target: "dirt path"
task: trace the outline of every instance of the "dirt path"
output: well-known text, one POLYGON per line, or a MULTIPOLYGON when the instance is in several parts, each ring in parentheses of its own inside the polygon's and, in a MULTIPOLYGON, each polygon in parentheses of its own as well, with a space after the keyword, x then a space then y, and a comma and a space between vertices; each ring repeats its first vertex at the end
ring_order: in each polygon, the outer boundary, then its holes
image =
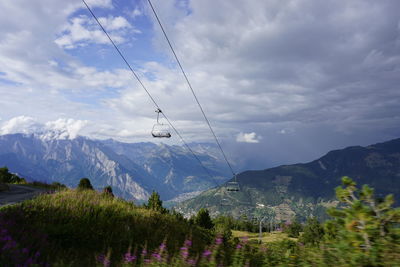
POLYGON ((37 195, 41 193, 45 192, 45 189, 30 187, 31 186, 17 185, 9 185, 10 189, 9 191, 4 191, 0 192, 0 207, 3 206, 13 204, 24 201, 24 200, 31 199, 37 195))

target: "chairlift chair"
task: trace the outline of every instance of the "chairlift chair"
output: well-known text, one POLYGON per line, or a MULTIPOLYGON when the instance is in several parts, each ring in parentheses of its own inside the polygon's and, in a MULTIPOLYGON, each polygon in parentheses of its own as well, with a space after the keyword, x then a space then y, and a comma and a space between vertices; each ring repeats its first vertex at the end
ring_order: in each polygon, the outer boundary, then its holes
POLYGON ((236 192, 240 191, 240 188, 238 182, 234 181, 232 182, 228 182, 226 187, 227 191, 232 192, 236 192))
POLYGON ((159 109, 158 108, 155 112, 157 113, 157 122, 153 127, 151 133, 154 138, 169 138, 171 137, 170 128, 168 124, 164 124, 159 122, 159 114, 163 112, 159 109))

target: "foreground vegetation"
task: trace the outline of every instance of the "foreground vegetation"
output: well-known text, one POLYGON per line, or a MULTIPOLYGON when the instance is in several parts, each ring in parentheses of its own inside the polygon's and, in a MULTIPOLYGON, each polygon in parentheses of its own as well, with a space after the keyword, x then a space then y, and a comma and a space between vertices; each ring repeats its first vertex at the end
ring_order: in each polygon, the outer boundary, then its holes
POLYGON ((94 191, 88 181, 83 181, 76 190, 65 190, 52 194, 42 195, 35 199, 19 204, 0 209, 0 266, 29 266, 34 264, 38 266, 191 266, 394 266, 400 266, 400 210, 392 207, 393 197, 388 195, 385 199, 375 200, 372 189, 365 185, 360 191, 351 179, 344 177, 343 186, 336 189, 337 198, 341 203, 338 208, 332 208, 328 212, 332 219, 322 224, 314 218, 310 218, 305 225, 295 221, 281 226, 283 232, 270 234, 274 239, 264 239, 265 243, 259 244, 255 234, 248 236, 239 231, 231 231, 230 220, 218 218, 212 221, 207 210, 201 209, 196 217, 186 220, 179 214, 164 209, 157 193, 153 193, 146 205, 140 206, 113 197, 109 189, 101 193, 94 191))

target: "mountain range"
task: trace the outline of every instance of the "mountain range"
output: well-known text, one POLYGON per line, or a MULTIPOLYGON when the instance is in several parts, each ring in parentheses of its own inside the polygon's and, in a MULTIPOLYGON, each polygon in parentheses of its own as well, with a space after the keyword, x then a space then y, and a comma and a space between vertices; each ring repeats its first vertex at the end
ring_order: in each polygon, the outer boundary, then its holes
POLYGON ((228 185, 208 190, 194 198, 181 203, 176 209, 188 216, 195 213, 200 207, 207 207, 213 215, 228 214, 238 217, 245 215, 249 217, 261 217, 266 216, 279 221, 292 219, 297 216, 303 219, 312 215, 323 219, 326 207, 337 205, 334 188, 341 184, 341 177, 349 175, 359 186, 367 184, 374 188, 377 197, 383 197, 388 194, 394 194, 397 202, 400 200, 400 138, 390 141, 365 147, 355 146, 329 152, 322 157, 309 163, 288 165, 257 171, 246 171, 237 175, 237 181, 240 187, 240 192, 228 192, 228 185))
POLYGON ((55 181, 63 183, 74 188, 82 177, 88 177, 95 188, 100 189, 107 185, 111 185, 115 194, 123 198, 142 201, 146 199, 153 190, 158 191, 164 200, 192 195, 226 181, 230 177, 223 161, 219 158, 217 149, 214 145, 205 143, 194 143, 190 145, 209 172, 212 177, 208 175, 191 153, 182 146, 150 143, 125 143, 113 140, 94 140, 84 137, 77 137, 73 139, 65 138, 51 138, 55 135, 43 134, 10 134, 0 136, 0 166, 7 166, 11 171, 30 180, 37 180, 50 182, 55 181))

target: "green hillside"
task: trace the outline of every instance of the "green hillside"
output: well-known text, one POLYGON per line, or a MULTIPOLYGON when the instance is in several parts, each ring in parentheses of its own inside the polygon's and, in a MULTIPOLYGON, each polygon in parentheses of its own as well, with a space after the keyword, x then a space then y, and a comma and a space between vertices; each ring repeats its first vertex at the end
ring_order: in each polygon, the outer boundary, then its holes
POLYGON ((28 254, 34 263, 40 263, 39 267, 46 262, 63 264, 67 263, 73 266, 95 266, 97 257, 107 254, 112 262, 120 262, 129 249, 133 252, 145 250, 153 251, 163 243, 170 254, 177 253, 187 237, 193 241, 192 252, 200 252, 212 239, 211 233, 199 227, 189 224, 179 216, 166 213, 165 214, 136 206, 132 203, 90 190, 81 191, 73 190, 66 190, 53 194, 42 195, 32 200, 0 209, 0 241, 4 241, 6 254, 0 257, 0 263, 7 264, 25 263, 28 254))
POLYGON ((330 206, 334 206, 338 203, 334 199, 334 188, 340 185, 342 176, 350 176, 359 184, 367 184, 375 188, 377 197, 381 197, 388 194, 394 194, 399 202, 400 190, 400 138, 387 142, 364 147, 358 146, 332 151, 319 159, 308 163, 302 164, 285 165, 269 169, 257 171, 246 171, 239 174, 237 178, 241 188, 241 192, 229 192, 223 187, 206 191, 195 198, 187 201, 176 208, 186 214, 192 214, 201 207, 207 207, 213 215, 228 214, 238 217, 245 215, 249 217, 259 217, 268 216, 277 221, 292 219, 296 215, 303 219, 311 215, 315 215, 323 219, 327 218, 324 209, 330 206))

